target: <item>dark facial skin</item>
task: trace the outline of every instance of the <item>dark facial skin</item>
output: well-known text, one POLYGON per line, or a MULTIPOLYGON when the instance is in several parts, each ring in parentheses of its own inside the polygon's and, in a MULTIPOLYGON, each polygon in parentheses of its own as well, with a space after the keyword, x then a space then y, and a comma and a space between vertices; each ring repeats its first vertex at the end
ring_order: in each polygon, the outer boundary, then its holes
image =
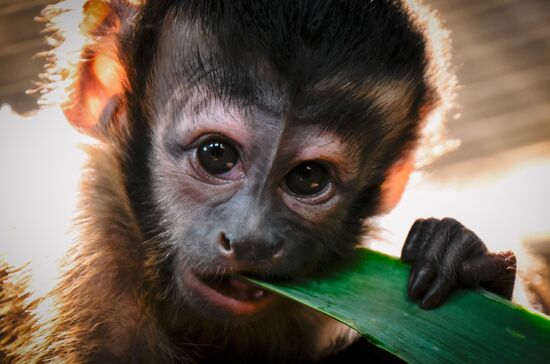
MULTIPOLYGON (((195 295, 187 295, 190 275, 202 276, 214 273, 218 276, 245 273, 276 277, 294 277, 308 274, 317 269, 321 261, 336 254, 330 251, 330 242, 319 227, 342 220, 353 196, 359 189, 360 175, 352 153, 353 147, 330 132, 323 132, 315 125, 288 125, 280 115, 271 115, 253 107, 241 109, 213 101, 198 112, 185 113, 185 105, 180 109, 179 118, 169 117, 170 125, 154 134, 153 163, 153 198, 162 208, 170 236, 169 240, 177 254, 175 272, 179 278, 178 287, 186 300, 194 301, 195 295), (211 148, 224 147, 230 166, 219 173, 208 169, 208 163, 213 159, 208 153, 200 154, 201 148, 209 148, 209 140, 216 142, 211 148), (305 163, 317 170, 317 175, 306 177, 304 184, 318 184, 318 188, 303 189, 289 178, 300 179, 300 172, 293 169, 307 168, 305 163), (187 211, 194 211, 190 217, 187 211)), ((202 296, 195 305, 203 306, 206 298, 202 296)), ((237 313, 240 308, 228 302, 237 313)), ((247 306, 243 310, 252 309, 247 306)))

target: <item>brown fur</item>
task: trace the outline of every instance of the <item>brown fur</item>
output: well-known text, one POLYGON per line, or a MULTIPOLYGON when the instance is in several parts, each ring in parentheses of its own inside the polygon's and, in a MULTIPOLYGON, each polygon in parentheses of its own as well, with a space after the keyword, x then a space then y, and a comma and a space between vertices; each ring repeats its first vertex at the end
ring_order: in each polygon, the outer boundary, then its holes
POLYGON ((32 300, 27 289, 28 285, 28 278, 21 269, 15 269, 0 261, 0 362, 5 363, 9 363, 15 361, 21 351, 29 347, 32 338, 37 329, 37 322, 33 313, 40 301, 41 300, 32 300))

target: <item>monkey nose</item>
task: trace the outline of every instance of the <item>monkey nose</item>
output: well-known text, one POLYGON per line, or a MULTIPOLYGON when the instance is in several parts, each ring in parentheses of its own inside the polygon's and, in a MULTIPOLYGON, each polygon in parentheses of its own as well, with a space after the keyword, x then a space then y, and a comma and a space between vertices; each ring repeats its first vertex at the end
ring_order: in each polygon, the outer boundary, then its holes
POLYGON ((224 232, 221 232, 218 237, 218 243, 221 254, 228 259, 253 262, 261 260, 265 260, 276 259, 282 256, 284 244, 282 240, 272 241, 265 239, 254 239, 248 238, 232 239, 229 235, 224 232))

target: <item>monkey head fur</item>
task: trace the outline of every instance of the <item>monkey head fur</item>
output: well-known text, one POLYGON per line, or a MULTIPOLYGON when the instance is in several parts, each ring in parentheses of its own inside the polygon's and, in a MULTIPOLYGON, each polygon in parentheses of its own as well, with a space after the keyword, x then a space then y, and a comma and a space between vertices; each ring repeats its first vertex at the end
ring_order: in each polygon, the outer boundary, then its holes
POLYGON ((50 97, 57 88, 67 93, 61 104, 69 121, 78 129, 99 139, 99 144, 88 148, 90 159, 83 176, 81 210, 77 219, 82 239, 72 250, 62 282, 53 294, 59 311, 40 346, 40 359, 69 362, 169 362, 198 360, 214 353, 246 361, 266 357, 276 362, 314 360, 339 346, 345 331, 340 325, 284 300, 248 286, 234 278, 236 273, 274 279, 289 279, 311 274, 352 251, 367 228, 369 217, 390 210, 398 200, 412 166, 424 122, 447 106, 452 84, 441 42, 444 35, 426 10, 410 1, 155 1, 91 0, 83 2, 66 1, 47 9, 45 15, 58 32, 50 38, 59 46, 53 51, 44 89, 50 97), (74 61, 63 60, 74 36, 77 31, 80 48, 74 61), (63 29, 68 24, 80 24, 78 29, 63 29))

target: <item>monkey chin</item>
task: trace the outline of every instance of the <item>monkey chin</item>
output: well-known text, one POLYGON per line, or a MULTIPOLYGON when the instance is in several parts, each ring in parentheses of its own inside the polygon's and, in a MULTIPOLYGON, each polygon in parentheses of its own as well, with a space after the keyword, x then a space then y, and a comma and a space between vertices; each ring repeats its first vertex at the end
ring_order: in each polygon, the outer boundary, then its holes
POLYGON ((248 322, 257 318, 267 311, 269 307, 273 305, 276 297, 267 291, 252 285, 235 276, 207 275, 191 271, 187 271, 182 277, 180 284, 185 290, 187 299, 190 305, 199 312, 212 319, 226 322, 232 322, 236 324, 243 322, 248 322))

